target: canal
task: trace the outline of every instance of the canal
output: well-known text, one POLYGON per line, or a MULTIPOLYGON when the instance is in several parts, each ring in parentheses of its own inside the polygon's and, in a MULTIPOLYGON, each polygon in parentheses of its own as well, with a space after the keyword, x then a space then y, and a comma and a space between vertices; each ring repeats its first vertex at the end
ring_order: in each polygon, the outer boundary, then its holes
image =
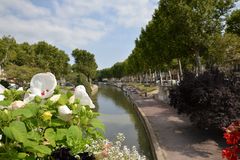
POLYGON ((135 145, 141 155, 145 155, 149 160, 153 159, 151 154, 150 145, 145 131, 142 123, 138 117, 137 114, 129 100, 119 88, 104 85, 100 85, 97 93, 94 98, 95 103, 98 111, 101 115, 99 117, 106 126, 106 130, 105 135, 109 140, 113 141, 118 133, 123 133, 126 138, 124 145, 126 145, 130 148, 135 145))

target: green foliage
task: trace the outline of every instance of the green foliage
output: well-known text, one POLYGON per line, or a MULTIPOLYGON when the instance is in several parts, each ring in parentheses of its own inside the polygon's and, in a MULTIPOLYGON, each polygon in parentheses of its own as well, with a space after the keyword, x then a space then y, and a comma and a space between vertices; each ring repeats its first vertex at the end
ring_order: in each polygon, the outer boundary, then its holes
POLYGON ((240 36, 240 9, 233 11, 231 15, 230 16, 229 18, 228 16, 226 23, 227 25, 226 32, 236 34, 239 36, 240 36))
MULTIPOLYGON (((224 29, 224 22, 230 10, 234 5, 235 0, 209 0, 205 1, 193 0, 161 0, 158 7, 153 14, 152 19, 145 28, 142 28, 141 32, 135 43, 135 47, 127 59, 122 63, 116 63, 109 69, 105 69, 99 72, 100 79, 112 77, 119 78, 124 76, 144 74, 150 71, 165 71, 177 68, 176 62, 174 65, 174 61, 181 59, 183 70, 193 69, 195 68, 197 72, 201 72, 202 69, 201 64, 209 64, 209 57, 215 52, 213 48, 222 47, 216 46, 212 46, 216 43, 216 37, 220 36, 224 29)), ((230 21, 235 28, 239 28, 237 19, 239 19, 238 12, 236 10, 228 20, 230 25, 230 21)), ((219 58, 216 55, 215 58, 219 58)))
POLYGON ((90 82, 88 82, 87 77, 86 78, 85 74, 81 73, 79 73, 77 81, 77 84, 84 85, 89 96, 90 94, 91 96, 92 91, 90 82))
POLYGON ((44 71, 50 71, 55 74, 57 78, 61 78, 65 76, 68 71, 68 65, 69 58, 67 54, 63 51, 45 42, 39 42, 36 44, 31 45, 26 42, 21 44, 17 44, 14 38, 9 36, 10 37, 4 37, 0 39, 0 65, 3 66, 7 74, 7 78, 12 79, 16 79, 17 82, 21 84, 26 81, 27 83, 30 79, 34 74, 44 71))
POLYGON ((96 70, 98 66, 97 66, 94 55, 89 52, 85 50, 82 50, 76 49, 72 51, 72 55, 75 59, 75 65, 73 67, 74 71, 78 73, 82 73, 86 75, 88 79, 89 83, 90 82, 90 78, 94 78, 96 74, 96 70))
POLYGON ((34 75, 43 71, 42 69, 34 67, 30 67, 26 65, 21 66, 13 65, 14 64, 6 66, 5 70, 6 76, 10 79, 14 79, 16 82, 17 83, 21 85, 26 85, 26 82, 30 81, 33 75, 34 75))
POLYGON ((56 102, 53 102, 49 99, 41 99, 39 96, 29 103, 25 104, 24 107, 12 110, 10 106, 14 102, 21 99, 24 92, 13 90, 6 90, 4 93, 5 97, 4 101, 0 101, 1 105, 6 106, 2 109, 0 109, 0 135, 2 135, 2 139, 0 141, 0 159, 5 159, 6 157, 14 159, 17 157, 20 159, 43 159, 50 158, 52 151, 62 147, 68 147, 74 155, 85 152, 86 148, 86 144, 90 144, 94 140, 103 138, 104 125, 96 118, 99 114, 92 111, 89 107, 81 106, 77 100, 73 103, 69 103, 69 98, 73 95, 69 91, 65 94, 60 91, 55 92, 62 95, 60 97, 56 102), (67 105, 72 112, 69 120, 62 120, 57 108, 63 105, 67 105))
POLYGON ((207 58, 206 56, 207 61, 207 65, 209 68, 213 67, 228 68, 232 65, 239 62, 240 58, 240 37, 234 34, 225 33, 223 36, 219 35, 215 37, 215 39, 209 48, 209 54, 207 58))

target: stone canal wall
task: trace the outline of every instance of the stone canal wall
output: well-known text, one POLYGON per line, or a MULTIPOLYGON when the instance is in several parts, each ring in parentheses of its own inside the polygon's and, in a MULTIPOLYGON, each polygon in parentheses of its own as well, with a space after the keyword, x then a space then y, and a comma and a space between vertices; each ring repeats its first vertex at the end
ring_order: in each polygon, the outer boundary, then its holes
POLYGON ((154 131, 147 117, 142 109, 141 110, 142 105, 148 105, 147 103, 143 103, 144 100, 146 100, 146 98, 142 97, 137 94, 132 93, 128 88, 124 88, 123 90, 133 104, 133 106, 135 110, 136 111, 139 118, 144 126, 146 133, 147 133, 150 144, 153 157, 156 160, 164 160, 166 159, 164 153, 159 144, 156 136, 154 133, 154 131))

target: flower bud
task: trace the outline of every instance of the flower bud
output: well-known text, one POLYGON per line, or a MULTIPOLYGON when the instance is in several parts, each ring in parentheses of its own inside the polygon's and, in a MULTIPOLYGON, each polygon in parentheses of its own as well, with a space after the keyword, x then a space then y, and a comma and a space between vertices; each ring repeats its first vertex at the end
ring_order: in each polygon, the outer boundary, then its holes
POLYGON ((49 100, 50 100, 54 103, 58 101, 61 96, 61 94, 55 94, 57 95, 53 95, 49 100))
POLYGON ((22 101, 16 101, 12 102, 12 103, 9 107, 9 109, 15 110, 16 109, 24 107, 25 103, 22 101))
POLYGON ((65 105, 61 106, 58 108, 58 110, 60 118, 61 119, 65 121, 69 121, 71 119, 72 111, 65 105))
POLYGON ((52 115, 50 111, 47 111, 42 114, 42 119, 45 121, 51 120, 52 115))
POLYGON ((74 103, 75 99, 75 96, 74 95, 70 97, 69 100, 69 104, 70 104, 74 103))

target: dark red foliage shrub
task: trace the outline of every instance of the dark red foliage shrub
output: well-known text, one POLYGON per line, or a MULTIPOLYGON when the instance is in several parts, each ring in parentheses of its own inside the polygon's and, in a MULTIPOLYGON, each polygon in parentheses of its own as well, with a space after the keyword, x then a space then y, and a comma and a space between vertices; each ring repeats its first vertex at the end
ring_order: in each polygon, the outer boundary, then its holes
POLYGON ((170 92, 170 103, 173 107, 177 109, 180 114, 182 113, 187 114, 192 122, 202 128, 217 129, 228 126, 231 122, 239 118, 240 118, 240 86, 238 80, 232 76, 230 77, 225 77, 224 73, 217 70, 212 71, 208 71, 198 76, 192 73, 185 73, 184 77, 178 86, 174 87, 170 92))

